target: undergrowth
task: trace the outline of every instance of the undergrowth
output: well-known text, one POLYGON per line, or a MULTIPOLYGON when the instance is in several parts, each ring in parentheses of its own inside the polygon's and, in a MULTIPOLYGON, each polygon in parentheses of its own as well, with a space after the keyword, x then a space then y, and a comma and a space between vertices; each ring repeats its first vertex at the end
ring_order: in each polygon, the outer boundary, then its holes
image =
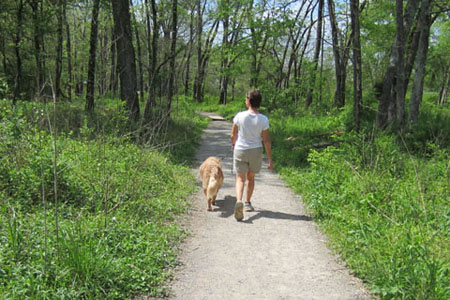
POLYGON ((345 112, 327 116, 305 116, 298 118, 276 118, 272 121, 273 127, 275 164, 288 185, 301 194, 312 214, 329 237, 331 245, 341 256, 356 275, 364 280, 371 292, 383 299, 450 299, 450 241, 448 233, 450 212, 449 180, 450 176, 449 147, 449 108, 430 109, 425 106, 421 121, 406 135, 383 133, 367 127, 359 134, 348 132, 345 123, 345 112))
POLYGON ((185 234, 176 223, 177 216, 188 208, 188 197, 196 188, 196 182, 189 169, 200 133, 206 122, 187 109, 181 109, 153 135, 151 141, 140 142, 132 131, 133 125, 128 122, 120 102, 106 99, 94 115, 87 115, 81 110, 82 103, 60 103, 54 116, 51 105, 39 103, 18 103, 15 107, 7 100, 0 101, 0 299, 61 299, 88 298, 121 299, 141 295, 165 295, 163 283, 170 274, 169 269, 176 264, 176 246, 185 234))

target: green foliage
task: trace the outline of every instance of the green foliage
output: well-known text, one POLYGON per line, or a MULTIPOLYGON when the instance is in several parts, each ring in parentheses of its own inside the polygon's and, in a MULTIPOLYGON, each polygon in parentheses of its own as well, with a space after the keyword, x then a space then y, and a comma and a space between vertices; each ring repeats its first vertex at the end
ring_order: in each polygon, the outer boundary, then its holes
MULTIPOLYGON (((362 134, 346 133, 338 137, 323 134, 344 128, 349 114, 345 111, 327 116, 304 116, 285 118, 280 115, 271 115, 274 137, 274 160, 278 169, 287 182, 296 192, 301 193, 308 207, 325 232, 330 236, 330 243, 356 275, 366 281, 372 292, 384 299, 446 299, 450 297, 449 285, 450 253, 448 232, 450 209, 448 147, 446 128, 442 126, 438 139, 432 134, 424 134, 416 130, 405 138, 375 132, 366 127, 362 134), (342 140, 339 145, 316 150, 312 145, 319 142, 318 138, 327 141, 342 140), (408 147, 415 144, 415 148, 408 147)), ((435 132, 436 116, 431 121, 420 125, 423 132, 435 132)), ((448 112, 430 109, 430 116, 443 115, 440 124, 448 117, 448 112)))
POLYGON ((117 113, 118 103, 108 99, 96 115, 87 116, 79 109, 80 103, 58 105, 55 126, 51 109, 37 103, 19 103, 14 108, 10 102, 1 102, 0 108, 0 298, 13 299, 31 298, 36 299, 55 298, 59 299, 92 298, 125 299, 138 295, 166 295, 162 284, 170 275, 169 269, 176 263, 176 246, 185 234, 176 223, 177 215, 185 211, 188 205, 187 198, 196 188, 196 182, 186 163, 191 161, 196 140, 206 122, 187 110, 179 110, 161 133, 154 139, 152 144, 139 145, 124 132, 132 126, 117 113), (56 206, 55 199, 53 162, 53 144, 55 132, 59 133, 57 139, 56 173, 58 201, 56 206), (116 114, 116 118, 109 120, 109 114, 116 114), (114 131, 114 121, 118 127, 114 131))
POLYGON ((436 102, 437 94, 425 95, 422 103, 418 122, 411 129, 405 138, 408 148, 415 152, 420 152, 429 153, 434 146, 445 148, 450 146, 450 106, 436 106, 436 102))
POLYGON ((282 110, 271 113, 270 117, 271 125, 271 137, 273 145, 273 152, 277 159, 277 164, 286 165, 292 164, 296 166, 304 165, 311 147, 320 142, 331 142, 337 139, 342 130, 346 128, 342 125, 347 114, 341 114, 335 117, 305 114, 296 117, 292 116, 286 117, 282 110))

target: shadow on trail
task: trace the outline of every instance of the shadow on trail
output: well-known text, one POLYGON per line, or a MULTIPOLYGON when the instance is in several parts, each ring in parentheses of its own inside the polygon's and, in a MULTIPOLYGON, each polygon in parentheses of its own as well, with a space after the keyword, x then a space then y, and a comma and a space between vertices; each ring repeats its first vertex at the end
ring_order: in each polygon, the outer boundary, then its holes
MULTIPOLYGON (((276 212, 268 210, 255 210, 256 214, 241 222, 246 223, 252 224, 256 220, 263 218, 282 219, 286 220, 303 221, 313 221, 312 217, 301 215, 289 214, 280 212, 276 212)), ((234 208, 236 201, 236 197, 228 195, 223 199, 216 199, 216 207, 212 210, 217 212, 221 212, 220 217, 225 218, 232 216, 234 213, 234 208)))
POLYGON ((236 197, 235 197, 228 195, 222 200, 218 199, 216 200, 216 204, 217 208, 214 208, 213 211, 217 211, 221 212, 220 217, 225 218, 232 216, 234 213, 234 208, 236 201, 236 197))
POLYGON ((242 221, 244 223, 252 224, 253 222, 254 221, 263 218, 282 219, 286 220, 305 221, 312 221, 313 219, 312 217, 301 215, 297 215, 284 213, 280 212, 276 212, 268 210, 257 210, 253 211, 257 213, 249 218, 242 221))

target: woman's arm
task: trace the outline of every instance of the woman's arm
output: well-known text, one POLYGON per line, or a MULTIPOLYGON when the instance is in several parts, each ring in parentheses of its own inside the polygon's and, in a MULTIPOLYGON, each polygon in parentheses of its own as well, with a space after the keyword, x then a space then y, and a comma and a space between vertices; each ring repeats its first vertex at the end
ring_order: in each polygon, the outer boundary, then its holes
POLYGON ((236 142, 238 135, 238 126, 234 123, 233 123, 231 131, 231 141, 233 149, 234 149, 234 146, 236 142))
POLYGON ((262 136, 264 145, 268 159, 268 169, 271 170, 273 169, 272 155, 271 150, 271 142, 270 138, 269 129, 262 131, 262 136))

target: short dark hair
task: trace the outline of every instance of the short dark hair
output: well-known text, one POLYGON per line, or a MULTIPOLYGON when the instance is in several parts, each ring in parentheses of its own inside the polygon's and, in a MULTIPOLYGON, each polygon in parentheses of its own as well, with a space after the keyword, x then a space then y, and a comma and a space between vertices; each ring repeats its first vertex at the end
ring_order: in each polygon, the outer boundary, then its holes
POLYGON ((249 90, 246 95, 246 96, 249 100, 250 104, 253 108, 259 108, 261 104, 262 98, 261 92, 257 89, 256 88, 249 90))

